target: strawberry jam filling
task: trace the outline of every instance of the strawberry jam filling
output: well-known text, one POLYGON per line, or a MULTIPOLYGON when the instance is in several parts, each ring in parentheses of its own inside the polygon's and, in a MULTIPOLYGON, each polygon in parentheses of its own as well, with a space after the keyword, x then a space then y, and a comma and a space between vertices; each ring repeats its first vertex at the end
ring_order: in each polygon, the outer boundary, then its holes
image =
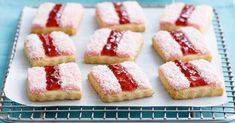
POLYGON ((44 67, 46 74, 46 85, 47 83, 46 89, 49 90, 57 90, 61 88, 61 81, 58 80, 60 80, 60 76, 58 70, 53 66, 46 66, 44 67))
POLYGON ((186 26, 188 21, 188 19, 191 15, 195 8, 195 7, 196 6, 187 4, 185 5, 184 6, 181 12, 179 17, 176 21, 175 24, 179 26, 186 26))
POLYGON ((197 54, 198 52, 194 47, 193 45, 182 31, 181 31, 175 30, 177 31, 171 31, 170 33, 171 35, 175 40, 181 47, 181 51, 182 51, 184 55, 191 54, 197 54))
POLYGON ((180 69, 181 71, 186 77, 189 81, 190 83, 190 87, 194 87, 203 86, 207 85, 207 84, 203 78, 201 77, 199 73, 190 63, 177 60, 176 59, 175 63, 180 69))
POLYGON ((123 3, 119 2, 121 3, 113 3, 115 10, 119 17, 119 23, 122 24, 126 24, 130 23, 129 18, 127 11, 126 12, 124 5, 123 7, 123 3))
POLYGON ((43 45, 44 50, 46 55, 51 57, 56 56, 60 55, 59 54, 59 53, 56 48, 53 44, 53 41, 51 40, 53 40, 50 35, 51 34, 39 34, 38 36, 40 39, 43 45))
POLYGON ((50 12, 47 20, 46 27, 58 27, 59 25, 60 17, 61 19, 62 7, 64 5, 60 4, 55 4, 55 5, 51 11, 50 12))
POLYGON ((131 91, 135 90, 138 86, 133 78, 127 71, 124 67, 119 64, 111 64, 113 65, 108 65, 108 67, 113 73, 117 79, 120 85, 121 85, 122 91, 131 91))
POLYGON ((109 37, 108 37, 106 45, 104 46, 101 52, 102 55, 112 56, 116 56, 116 52, 118 47, 118 45, 122 38, 123 34, 123 32, 121 31, 116 31, 112 30, 110 33, 109 37))

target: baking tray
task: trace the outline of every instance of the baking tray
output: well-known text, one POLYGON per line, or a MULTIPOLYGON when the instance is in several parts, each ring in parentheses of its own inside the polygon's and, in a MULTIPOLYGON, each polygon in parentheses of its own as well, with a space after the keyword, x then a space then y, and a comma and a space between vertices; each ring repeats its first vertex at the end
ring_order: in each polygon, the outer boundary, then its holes
MULTIPOLYGON (((8 64, 2 84, 0 87, 0 119, 7 121, 28 122, 36 122, 63 121, 67 122, 71 121, 75 122, 82 121, 121 121, 171 121, 227 121, 234 120, 235 116, 235 95, 233 75, 231 66, 225 41, 218 14, 214 8, 214 13, 213 24, 216 37, 218 50, 221 57, 222 67, 225 83, 225 88, 227 95, 228 99, 228 103, 222 104, 224 105, 205 107, 172 107, 167 106, 143 107, 125 107, 103 106, 74 106, 52 107, 31 107, 16 103, 6 97, 3 91, 4 87, 11 63, 14 57, 15 51, 20 29, 22 12, 21 12, 16 29, 15 37, 14 37, 8 61, 8 64)), ((164 7, 162 6, 143 6, 146 7, 164 7)))

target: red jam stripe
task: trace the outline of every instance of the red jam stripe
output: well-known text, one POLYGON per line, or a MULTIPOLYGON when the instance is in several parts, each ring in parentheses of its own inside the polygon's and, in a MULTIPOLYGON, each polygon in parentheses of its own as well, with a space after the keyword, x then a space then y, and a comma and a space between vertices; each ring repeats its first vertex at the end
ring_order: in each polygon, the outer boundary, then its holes
POLYGON ((112 30, 110 33, 109 37, 108 37, 106 45, 104 46, 101 52, 102 55, 115 56, 116 56, 116 52, 118 47, 118 45, 122 38, 124 32, 122 31, 116 31, 112 30))
POLYGON ((59 81, 60 77, 58 70, 55 70, 57 69, 53 66, 46 66, 44 67, 46 74, 46 85, 47 83, 46 89, 49 90, 57 90, 61 88, 61 82, 59 81))
POLYGON ((191 54, 197 54, 198 52, 194 47, 187 37, 186 36, 182 31, 171 31, 170 33, 171 35, 175 40, 181 47, 181 51, 182 51, 184 55, 191 54))
POLYGON ((187 24, 188 19, 192 13, 194 11, 195 7, 194 5, 189 5, 188 4, 184 5, 184 6, 179 17, 176 21, 175 24, 181 26, 186 26, 187 24))
POLYGON ((203 86, 207 85, 207 84, 202 77, 201 77, 199 73, 190 63, 176 60, 175 63, 180 69, 181 71, 186 77, 189 81, 190 83, 190 87, 194 87, 203 86))
POLYGON ((50 11, 48 19, 46 25, 46 27, 58 27, 59 25, 59 21, 61 16, 62 10, 62 6, 64 5, 60 4, 55 4, 55 5, 51 11, 50 11))
POLYGON ((117 3, 113 3, 115 10, 119 17, 119 23, 122 24, 126 24, 130 23, 129 18, 127 11, 126 12, 124 5, 123 7, 123 3, 119 2, 117 3))
POLYGON ((120 86, 121 84, 122 91, 131 91, 136 89, 138 85, 137 85, 135 81, 132 77, 127 71, 124 67, 119 64, 111 64, 113 65, 108 65, 108 68, 112 71, 119 82, 120 86))
POLYGON ((42 42, 45 53, 47 56, 52 56, 50 57, 54 56, 58 56, 59 54, 55 46, 53 45, 53 41, 51 40, 53 40, 50 35, 51 34, 40 34, 38 35, 40 39, 42 42))

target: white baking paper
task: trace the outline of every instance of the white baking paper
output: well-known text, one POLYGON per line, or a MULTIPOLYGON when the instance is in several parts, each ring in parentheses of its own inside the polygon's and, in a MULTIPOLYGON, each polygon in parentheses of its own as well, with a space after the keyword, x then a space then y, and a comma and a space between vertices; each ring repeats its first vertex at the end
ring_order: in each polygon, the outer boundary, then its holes
MULTIPOLYGON (((137 59, 136 62, 143 70, 147 75, 150 81, 155 93, 152 97, 128 101, 108 103, 103 103, 90 85, 87 79, 87 74, 89 70, 93 65, 83 64, 83 56, 85 47, 89 41, 89 37, 93 34, 96 29, 98 28, 95 19, 95 10, 91 8, 87 8, 85 11, 84 17, 82 21, 78 30, 77 35, 72 37, 76 45, 77 51, 77 63, 81 71, 82 75, 82 99, 74 101, 64 101, 42 102, 32 102, 28 100, 26 93, 26 86, 27 70, 30 66, 28 61, 24 54, 23 49, 24 40, 27 35, 30 34, 31 24, 33 18, 36 12, 36 8, 25 7, 23 11, 22 22, 18 42, 17 44, 15 56, 12 63, 9 74, 7 78, 4 91, 5 91, 7 97, 12 100, 19 103, 30 106, 213 106, 222 104, 227 102, 226 92, 223 96, 213 97, 206 97, 194 99, 184 100, 173 100, 164 89, 159 80, 158 75, 158 68, 163 62, 158 55, 154 50, 151 45, 151 39, 154 33, 159 30, 159 19, 162 9, 158 8, 145 8, 144 10, 146 17, 146 31, 143 33, 144 37, 144 46, 137 59)), ((205 42, 209 45, 213 53, 214 57, 212 62, 221 74, 223 76, 221 68, 221 63, 220 58, 218 54, 217 45, 212 25, 208 30, 205 34, 206 38, 205 42)))

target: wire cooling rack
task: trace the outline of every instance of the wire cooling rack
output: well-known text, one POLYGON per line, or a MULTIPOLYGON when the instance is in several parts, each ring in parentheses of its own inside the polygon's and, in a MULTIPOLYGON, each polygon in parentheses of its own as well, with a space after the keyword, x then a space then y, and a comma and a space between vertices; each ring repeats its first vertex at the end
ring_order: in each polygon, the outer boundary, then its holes
POLYGON ((17 24, 17 28, 11 51, 9 58, 9 62, 8 66, 3 83, 0 89, 0 119, 8 121, 29 122, 36 122, 63 121, 67 122, 72 121, 76 122, 77 121, 229 121, 235 119, 235 89, 231 66, 225 42, 223 33, 219 19, 218 13, 214 9, 214 13, 213 24, 215 33, 217 41, 218 49, 222 62, 222 68, 224 76, 225 83, 225 87, 229 102, 225 104, 219 106, 203 107, 166 107, 162 106, 154 107, 121 107, 99 106, 75 106, 53 107, 31 107, 19 104, 11 100, 6 97, 3 91, 6 79, 14 56, 20 28, 21 22, 21 15, 17 24))

